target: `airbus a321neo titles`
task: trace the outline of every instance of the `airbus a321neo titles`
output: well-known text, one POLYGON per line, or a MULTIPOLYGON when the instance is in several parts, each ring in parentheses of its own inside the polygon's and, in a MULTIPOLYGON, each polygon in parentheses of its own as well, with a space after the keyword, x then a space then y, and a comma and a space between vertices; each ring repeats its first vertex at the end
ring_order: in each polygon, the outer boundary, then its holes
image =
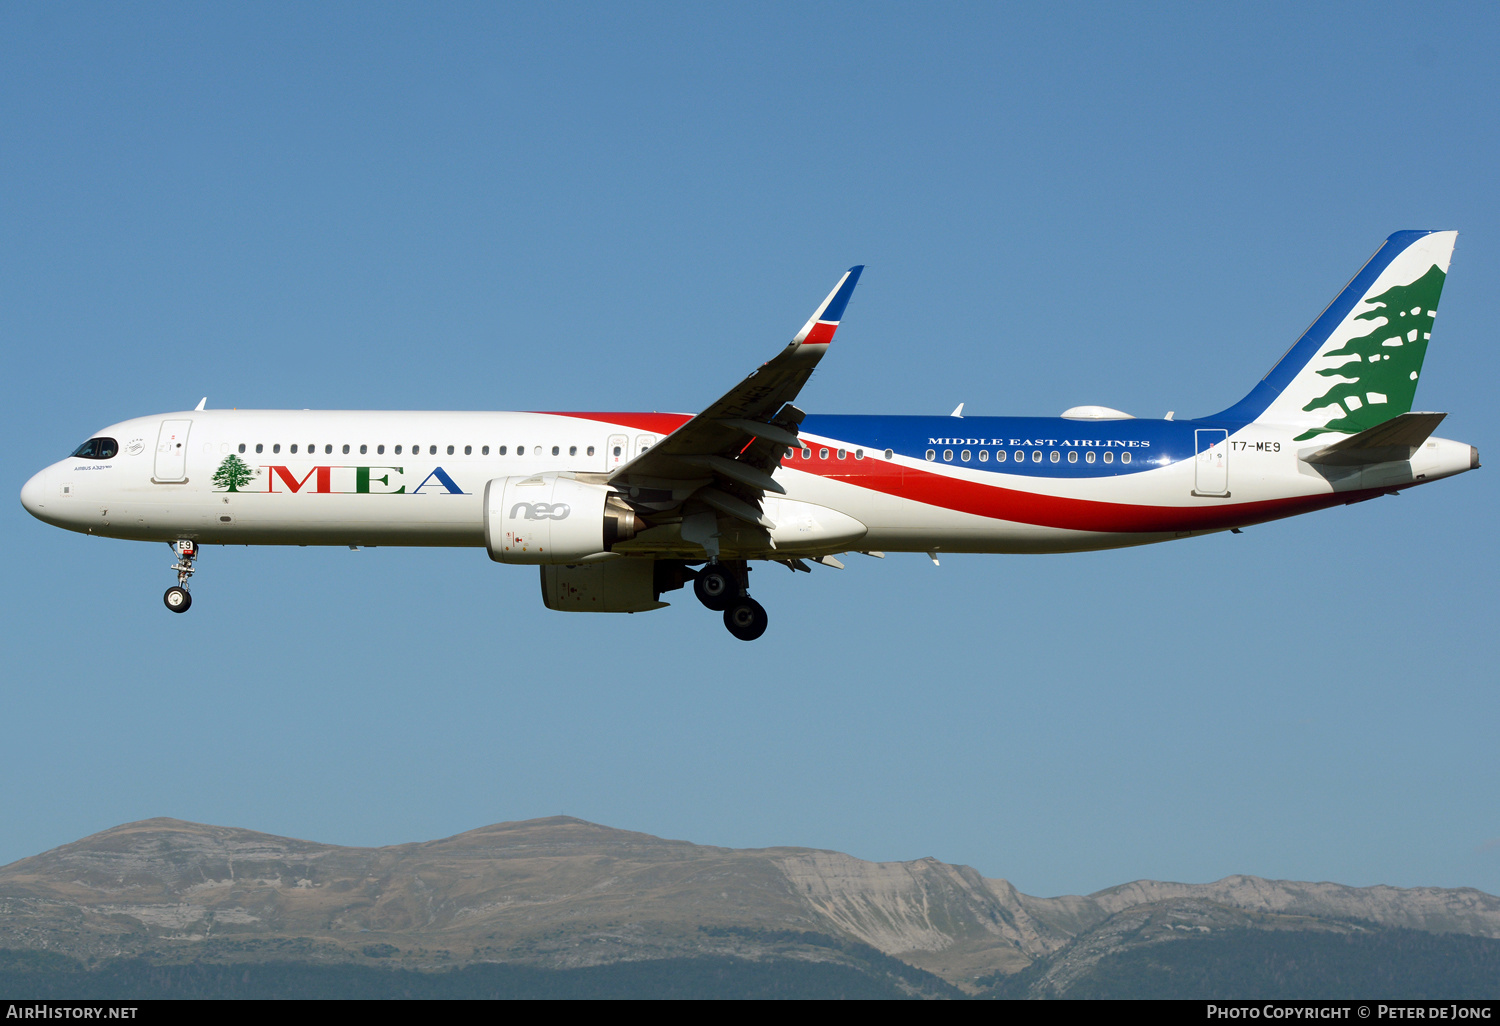
POLYGON ((1145 544, 1223 531, 1387 494, 1477 468, 1477 448, 1432 435, 1446 414, 1411 411, 1455 239, 1452 230, 1394 233, 1274 367, 1242 400, 1218 414, 1196 420, 1140 419, 1106 407, 1078 406, 1055 418, 806 415, 793 401, 828 350, 863 268, 852 267, 785 348, 700 413, 233 411, 204 409, 142 417, 108 426, 24 484, 21 502, 40 521, 82 533, 172 544, 177 582, 164 593, 166 608, 181 614, 192 604, 188 584, 202 545, 482 546, 496 562, 538 566, 544 605, 565 612, 640 612, 664 607, 660 596, 688 584, 737 639, 754 640, 765 632, 768 614, 749 594, 750 563, 763 560, 806 571, 812 561, 837 568, 846 552, 1019 553, 1080 551, 1145 544))

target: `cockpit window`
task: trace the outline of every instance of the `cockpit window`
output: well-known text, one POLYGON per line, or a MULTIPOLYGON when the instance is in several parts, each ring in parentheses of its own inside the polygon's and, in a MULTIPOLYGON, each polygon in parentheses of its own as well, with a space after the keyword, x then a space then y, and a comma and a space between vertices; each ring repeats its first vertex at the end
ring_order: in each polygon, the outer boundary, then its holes
POLYGON ((97 437, 89 440, 81 445, 71 454, 71 458, 80 458, 106 460, 114 457, 118 451, 118 445, 115 439, 104 437, 97 437))

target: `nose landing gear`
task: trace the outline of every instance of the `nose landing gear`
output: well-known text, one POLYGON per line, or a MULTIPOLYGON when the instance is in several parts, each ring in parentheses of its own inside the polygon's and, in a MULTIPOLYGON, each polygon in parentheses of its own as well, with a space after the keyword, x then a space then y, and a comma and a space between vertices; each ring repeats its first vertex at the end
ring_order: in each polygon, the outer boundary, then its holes
POLYGON ((168 609, 176 613, 186 612, 192 603, 191 595, 186 586, 188 579, 195 573, 194 563, 199 553, 197 543, 187 539, 180 539, 172 547, 179 560, 170 568, 178 574, 178 585, 168 588, 163 597, 164 603, 168 609))
POLYGON ((702 604, 710 610, 722 612, 725 626, 735 638, 745 641, 752 641, 764 635, 768 625, 768 616, 763 606, 748 595, 748 564, 742 560, 711 562, 698 572, 694 580, 694 592, 702 604))

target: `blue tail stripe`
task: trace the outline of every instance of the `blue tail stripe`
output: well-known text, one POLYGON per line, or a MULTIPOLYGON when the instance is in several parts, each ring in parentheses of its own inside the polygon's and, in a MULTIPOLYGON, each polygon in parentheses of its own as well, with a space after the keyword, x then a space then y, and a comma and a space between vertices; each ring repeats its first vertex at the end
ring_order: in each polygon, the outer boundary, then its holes
POLYGON ((1434 231, 1430 230, 1407 230, 1393 233, 1355 277, 1254 389, 1235 405, 1204 420, 1250 423, 1258 418, 1316 354, 1330 335, 1368 291, 1380 274, 1409 246, 1434 231))

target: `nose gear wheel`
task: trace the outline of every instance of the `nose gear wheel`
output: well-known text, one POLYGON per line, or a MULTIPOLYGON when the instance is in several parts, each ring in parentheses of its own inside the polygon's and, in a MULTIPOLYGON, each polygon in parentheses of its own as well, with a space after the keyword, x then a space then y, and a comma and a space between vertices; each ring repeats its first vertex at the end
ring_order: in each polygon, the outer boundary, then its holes
POLYGON ((164 593, 163 600, 167 608, 176 613, 186 612, 191 605, 192 599, 186 586, 188 580, 195 572, 194 563, 199 554, 199 548, 196 542, 188 539, 179 539, 172 547, 179 560, 170 568, 177 573, 178 585, 170 588, 164 593))

